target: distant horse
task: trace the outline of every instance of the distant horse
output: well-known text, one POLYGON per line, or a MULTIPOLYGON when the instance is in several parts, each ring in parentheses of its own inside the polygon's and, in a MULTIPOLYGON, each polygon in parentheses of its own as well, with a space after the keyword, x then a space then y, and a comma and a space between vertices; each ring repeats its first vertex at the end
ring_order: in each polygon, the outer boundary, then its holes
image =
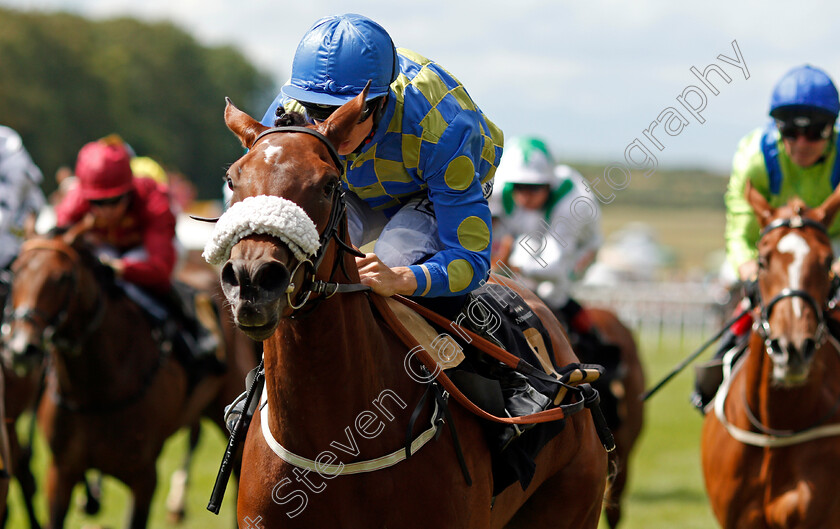
POLYGON ((748 186, 747 196, 762 229, 758 245, 758 280, 759 302, 747 352, 735 364, 730 357, 725 357, 724 381, 714 400, 714 413, 706 414, 702 434, 702 464, 706 487, 715 516, 724 529, 809 528, 840 527, 840 481, 836 478, 840 463, 840 353, 840 346, 827 327, 836 327, 836 314, 829 311, 829 302, 834 293, 831 268, 833 256, 827 230, 840 206, 840 190, 815 209, 808 209, 801 200, 796 199, 774 210, 759 192, 748 186))
POLYGON ((53 455, 46 481, 50 528, 62 528, 75 484, 83 480, 86 469, 97 469, 122 481, 131 489, 134 498, 129 527, 138 529, 146 526, 151 499, 157 483, 156 460, 166 439, 182 426, 195 424, 203 413, 223 427, 222 408, 239 392, 248 369, 253 365, 253 348, 234 347, 230 339, 235 330, 231 324, 226 331, 225 349, 228 369, 226 375, 207 375, 189 392, 187 372, 171 353, 161 352, 163 342, 136 304, 115 291, 114 285, 103 279, 105 270, 75 228, 64 234, 27 240, 13 266, 15 277, 11 293, 8 346, 14 355, 50 354, 50 366, 38 414, 39 424, 53 455))
MULTIPOLYGON (((637 439, 642 429, 644 412, 641 396, 644 391, 644 373, 633 334, 618 318, 613 312, 603 309, 586 307, 591 322, 607 343, 617 346, 619 351, 618 373, 610 384, 610 390, 617 400, 617 413, 618 425, 612 428, 615 439, 616 450, 609 455, 614 472, 606 493, 604 509, 609 525, 613 529, 618 526, 622 512, 621 503, 629 472, 629 459, 637 439)), ((598 358, 586 360, 599 364, 598 358)))
MULTIPOLYGON (((16 427, 17 420, 26 412, 33 412, 40 394, 42 377, 44 370, 44 360, 41 355, 12 357, 10 350, 5 345, 5 340, 0 340, 0 375, 3 379, 4 389, 0 406, 4 407, 5 416, 3 428, 8 445, 8 458, 4 460, 6 470, 18 480, 30 528, 35 529, 41 528, 35 514, 34 501, 36 484, 30 468, 32 449, 31 443, 34 432, 34 414, 30 417, 28 443, 21 445, 16 427)), ((11 273, 4 273, 4 277, 0 280, 0 307, 5 308, 6 297, 11 286, 12 277, 11 273)), ((5 518, 0 515, 0 527, 4 526, 5 518)))
MULTIPOLYGON (((429 431, 430 407, 422 411, 412 432, 411 411, 427 390, 405 371, 417 369, 407 348, 371 306, 377 296, 357 292, 335 293, 336 288, 350 288, 360 280, 346 233, 338 157, 330 145, 341 145, 358 121, 364 104, 365 91, 315 128, 269 129, 228 103, 224 121, 250 151, 231 166, 226 177, 233 192, 233 205, 253 196, 283 197, 288 216, 271 217, 288 222, 288 231, 277 236, 251 233, 234 242, 220 275, 238 327, 255 340, 264 340, 265 379, 264 404, 254 418, 245 441, 238 504, 240 526, 301 527, 499 528, 504 526, 594 529, 598 523, 606 479, 606 457, 588 412, 566 416, 564 430, 539 452, 534 479, 525 491, 515 484, 493 498, 490 454, 479 421, 462 407, 452 405, 448 428, 456 427, 472 486, 468 485, 459 465, 452 438, 445 434, 399 463, 409 437, 416 446, 429 431), (308 234, 323 241, 312 263, 301 254, 298 227, 314 221, 308 234), (311 296, 305 289, 315 280, 328 282, 325 293, 311 296)), ((530 293, 520 292, 549 330, 559 366, 576 361, 562 330, 547 308, 530 293)))

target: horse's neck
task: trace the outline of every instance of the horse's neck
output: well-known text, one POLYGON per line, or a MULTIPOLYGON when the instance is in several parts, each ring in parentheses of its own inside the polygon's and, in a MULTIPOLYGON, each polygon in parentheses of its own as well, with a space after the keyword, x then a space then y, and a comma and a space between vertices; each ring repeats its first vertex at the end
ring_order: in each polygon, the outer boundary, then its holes
MULTIPOLYGON (((116 398, 135 387, 158 352, 152 355, 140 354, 151 338, 151 334, 144 322, 137 319, 125 300, 113 299, 103 292, 98 296, 89 291, 83 297, 79 312, 66 325, 74 331, 67 339, 71 346, 57 347, 53 354, 53 363, 59 389, 62 395, 70 397, 116 398), (147 340, 142 340, 142 333, 150 335, 147 340)), ((102 288, 94 282, 88 284, 86 289, 102 288)))
POLYGON ((294 451, 296 446, 328 447, 330 442, 340 438, 346 425, 352 429, 358 415, 368 409, 375 413, 384 391, 396 396, 386 404, 395 414, 403 409, 397 402, 412 404, 421 388, 413 383, 403 368, 405 351, 379 327, 366 296, 362 294, 339 294, 325 302, 310 315, 300 320, 284 320, 274 335, 265 344, 265 363, 270 416, 269 425, 279 441, 294 451))

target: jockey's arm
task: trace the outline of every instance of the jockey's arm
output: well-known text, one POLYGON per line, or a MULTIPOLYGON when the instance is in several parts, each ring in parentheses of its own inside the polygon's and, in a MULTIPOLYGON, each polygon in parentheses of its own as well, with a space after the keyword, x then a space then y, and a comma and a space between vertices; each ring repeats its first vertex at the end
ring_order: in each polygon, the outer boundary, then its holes
POLYGON ((174 245, 175 231, 175 218, 170 208, 168 197, 164 192, 150 194, 146 206, 143 231, 143 243, 147 256, 145 260, 138 260, 126 258, 122 259, 122 276, 126 281, 165 292, 169 287, 176 260, 176 253, 174 245))
POLYGON ((445 248, 423 263, 390 269, 373 256, 357 259, 363 281, 383 296, 398 293, 419 296, 438 297, 464 294, 478 287, 489 273, 491 245, 491 218, 489 206, 484 198, 477 168, 481 162, 482 137, 480 124, 470 113, 464 112, 452 120, 437 142, 435 147, 420 163, 419 171, 428 186, 428 195, 433 205, 438 227, 438 235, 445 248))
POLYGON ((765 196, 769 196, 769 182, 761 160, 756 160, 755 155, 756 148, 751 142, 757 141, 752 135, 748 135, 741 142, 734 158, 732 171, 724 198, 726 209, 725 243, 727 260, 742 280, 749 279, 757 269, 755 262, 757 255, 756 245, 759 237, 759 226, 752 208, 745 195, 747 180, 751 181, 753 187, 765 196))
POLYGON ((454 118, 439 139, 435 149, 420 164, 438 224, 438 235, 445 248, 423 263, 409 267, 415 277, 417 285, 414 295, 433 297, 450 296, 465 294, 480 286, 481 281, 486 280, 490 267, 491 241, 491 213, 486 199, 483 194, 479 173, 482 149, 481 126, 473 113, 463 112, 454 118))

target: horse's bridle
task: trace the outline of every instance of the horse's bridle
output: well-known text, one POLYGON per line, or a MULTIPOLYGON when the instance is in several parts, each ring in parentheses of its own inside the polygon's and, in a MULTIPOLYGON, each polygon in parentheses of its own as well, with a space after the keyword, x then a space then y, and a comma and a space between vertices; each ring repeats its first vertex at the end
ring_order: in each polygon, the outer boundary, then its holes
MULTIPOLYGON (((290 283, 286 290, 288 305, 293 311, 292 317, 295 317, 295 313, 307 304, 312 293, 324 295, 319 300, 327 299, 338 293, 344 293, 368 291, 370 287, 359 284, 350 284, 327 281, 315 280, 314 276, 325 257, 327 248, 331 239, 338 243, 338 254, 329 279, 334 275, 338 266, 342 268, 343 273, 348 276, 341 253, 346 252, 357 257, 364 257, 364 254, 344 241, 346 234, 346 224, 342 223, 346 215, 346 204, 344 200, 344 190, 339 183, 332 189, 330 215, 323 232, 319 234, 320 247, 311 259, 300 260, 290 274, 290 283), (304 266, 304 278, 300 289, 295 289, 294 278, 301 266, 304 266), (296 304, 293 299, 296 290, 304 296, 296 304)), ((339 179, 344 173, 344 165, 336 149, 329 139, 314 129, 298 126, 283 126, 266 129, 255 138, 251 145, 251 150, 255 147, 259 140, 271 134, 280 133, 304 133, 315 137, 325 145, 339 173, 339 179)))
MULTIPOLYGON (((756 290, 756 297, 760 310, 760 314, 756 322, 758 330, 764 340, 766 351, 771 352, 773 341, 770 337, 770 331, 769 318, 774 307, 779 301, 788 298, 798 298, 802 299, 811 306, 815 313, 818 321, 817 327, 813 339, 818 349, 825 341, 828 334, 824 311, 829 307, 827 301, 825 306, 821 306, 808 292, 798 289, 784 288, 765 305, 761 297, 760 291, 756 290)), ((817 221, 797 215, 790 218, 778 219, 770 223, 761 231, 759 240, 775 229, 782 228, 801 229, 807 227, 811 227, 828 236, 828 231, 825 225, 817 221)), ((828 296, 828 301, 833 297, 833 293, 836 289, 837 282, 832 278, 832 290, 828 296)))
POLYGON ((98 308, 96 314, 90 320, 81 334, 82 338, 73 342, 67 339, 56 338, 57 331, 62 328, 68 319, 70 310, 70 303, 80 281, 77 265, 80 258, 78 253, 70 246, 60 241, 50 240, 33 239, 23 244, 19 255, 36 250, 45 250, 57 252, 67 257, 71 262, 73 272, 70 276, 71 282, 66 299, 59 304, 60 310, 51 316, 36 307, 24 307, 12 310, 11 301, 7 302, 4 312, 3 325, 6 326, 18 321, 26 321, 43 328, 43 339, 46 344, 65 350, 73 352, 78 350, 81 346, 81 342, 100 325, 104 316, 104 304, 99 300, 96 304, 98 308))

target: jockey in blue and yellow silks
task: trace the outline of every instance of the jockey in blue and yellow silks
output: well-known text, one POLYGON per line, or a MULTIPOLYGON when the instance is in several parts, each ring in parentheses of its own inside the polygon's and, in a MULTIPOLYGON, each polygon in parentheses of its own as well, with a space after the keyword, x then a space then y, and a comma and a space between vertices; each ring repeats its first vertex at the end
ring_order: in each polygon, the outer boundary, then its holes
MULTIPOLYGON (((456 78, 436 63, 409 50, 395 48, 389 34, 375 22, 358 14, 322 17, 305 33, 294 56, 291 78, 267 110, 261 122, 268 127, 288 122, 288 113, 297 112, 314 124, 326 120, 335 110, 368 89, 365 108, 346 140, 335 146, 346 167, 343 183, 346 190, 347 218, 351 242, 358 247, 377 240, 372 252, 356 260, 361 282, 381 296, 407 295, 452 319, 461 311, 469 293, 479 287, 489 275, 491 251, 491 215, 487 199, 492 191, 492 181, 502 155, 503 132, 486 117, 456 78)), ((524 376, 503 366, 496 371, 498 395, 508 413, 523 415, 544 410, 551 400, 535 390, 524 376)), ((225 419, 230 430, 244 410, 244 395, 226 408, 225 419)), ((503 445, 520 434, 523 429, 507 427, 499 435, 503 445)))
POLYGON ((382 295, 400 294, 430 297, 456 296, 468 293, 487 277, 490 268, 491 218, 486 196, 492 188, 491 182, 502 153, 503 134, 478 108, 459 81, 436 63, 406 49, 395 49, 388 33, 376 23, 358 14, 325 17, 314 24, 302 39, 294 58, 291 79, 268 109, 261 122, 272 127, 277 113, 298 111, 314 122, 326 119, 332 111, 361 93, 370 79, 368 105, 349 142, 336 147, 347 165, 343 183, 348 190, 348 220, 352 242, 359 247, 377 238, 373 253, 358 261, 362 281, 382 295))

